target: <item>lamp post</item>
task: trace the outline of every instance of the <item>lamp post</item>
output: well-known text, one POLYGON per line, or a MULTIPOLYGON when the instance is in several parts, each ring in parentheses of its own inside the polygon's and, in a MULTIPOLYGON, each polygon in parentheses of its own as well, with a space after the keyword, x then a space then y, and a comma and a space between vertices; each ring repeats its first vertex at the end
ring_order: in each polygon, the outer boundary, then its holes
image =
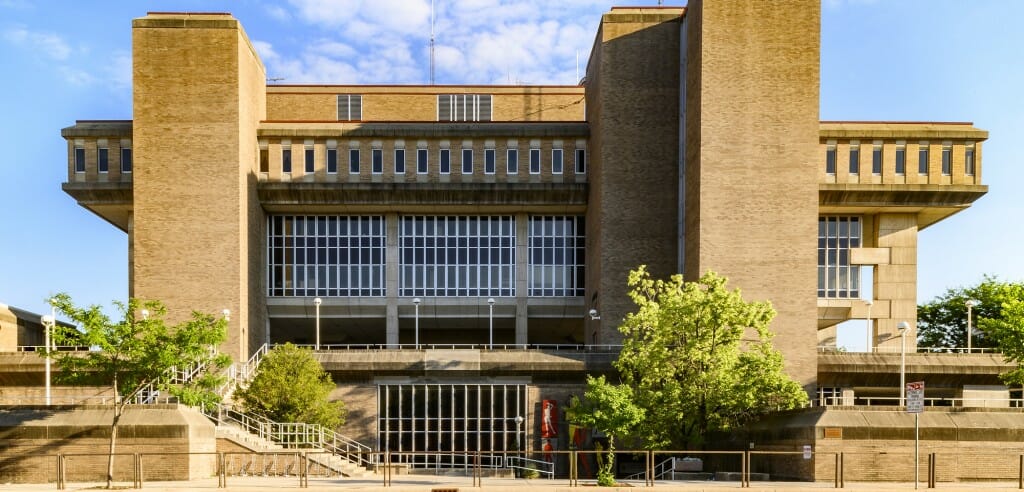
POLYGON ((970 354, 972 350, 972 337, 973 333, 972 324, 972 312, 973 308, 979 304, 977 300, 970 299, 965 302, 967 309, 967 350, 970 354))
POLYGON ((523 424, 524 418, 518 415, 514 419, 516 426, 516 444, 517 452, 521 457, 522 451, 522 443, 520 431, 522 422, 523 424))
POLYGON ((488 348, 493 350, 493 309, 495 300, 492 296, 486 300, 489 306, 489 343, 488 348))
POLYGON ((320 306, 322 302, 322 298, 317 297, 313 299, 313 303, 315 307, 315 327, 316 333, 315 350, 319 351, 321 342, 320 319, 320 306))
POLYGON ((45 347, 44 352, 45 376, 45 405, 51 406, 51 363, 50 359, 51 339, 51 331, 54 327, 56 322, 55 315, 55 308, 51 301, 51 314, 41 316, 41 322, 44 328, 44 343, 45 347))
POLYGON ((873 302, 870 298, 864 301, 867 309, 866 322, 866 338, 867 342, 866 347, 866 352, 872 352, 872 347, 874 339, 873 334, 873 325, 871 317, 871 309, 873 302))
POLYGON ((897 326, 901 339, 901 352, 900 375, 900 393, 899 406, 905 406, 905 366, 906 344, 905 345, 906 334, 910 326, 908 322, 902 321, 897 324, 897 326))
POLYGON ((149 315, 150 313, 148 309, 142 309, 141 312, 140 312, 143 318, 143 320, 148 320, 149 315))
POLYGON ((414 305, 414 344, 417 351, 419 347, 418 336, 418 308, 421 302, 422 302, 420 298, 416 297, 412 301, 414 305))

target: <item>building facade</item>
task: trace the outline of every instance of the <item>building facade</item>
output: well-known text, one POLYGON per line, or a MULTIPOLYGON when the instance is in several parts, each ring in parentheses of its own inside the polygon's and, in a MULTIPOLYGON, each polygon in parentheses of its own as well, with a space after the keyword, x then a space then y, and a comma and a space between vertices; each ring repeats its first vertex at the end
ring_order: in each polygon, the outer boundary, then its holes
MULTIPOLYGON (((129 235, 130 295, 165 302, 172 313, 231 310, 230 337, 220 349, 242 361, 262 345, 287 342, 314 345, 350 408, 351 435, 393 450, 508 449, 525 436, 567 444, 564 432, 543 436, 544 401, 564 403, 590 372, 608 372, 621 337, 616 327, 632 308, 625 291, 628 271, 644 263, 656 277, 681 272, 690 280, 711 269, 724 275, 750 299, 770 300, 779 313, 772 325, 788 371, 812 393, 818 390, 819 345, 833 344, 837 323, 870 317, 872 347, 898 347, 897 322, 915 323, 917 232, 965 208, 988 190, 981 182, 981 147, 988 134, 969 123, 825 122, 819 120, 820 0, 791 0, 763 3, 693 0, 687 8, 615 8, 601 17, 584 80, 577 86, 420 86, 266 85, 266 71, 238 21, 228 14, 151 13, 133 21, 133 120, 80 122, 62 131, 68 150, 67 194, 129 235)), ((843 390, 872 391, 872 384, 829 380, 843 390)))

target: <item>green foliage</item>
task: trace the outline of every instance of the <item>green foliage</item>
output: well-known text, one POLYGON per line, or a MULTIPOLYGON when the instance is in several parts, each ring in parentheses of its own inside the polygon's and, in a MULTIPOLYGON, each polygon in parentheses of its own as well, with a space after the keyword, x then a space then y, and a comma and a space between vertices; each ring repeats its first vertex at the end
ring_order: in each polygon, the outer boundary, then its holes
POLYGON ((998 318, 979 318, 979 324, 982 332, 988 335, 1000 349, 1006 361, 1017 364, 1014 369, 1000 375, 1001 379, 1008 385, 1024 385, 1024 284, 1006 284, 1002 289, 1001 309, 998 318))
POLYGON ((598 444, 598 484, 602 486, 615 486, 614 467, 614 444, 617 436, 626 437, 630 436, 634 429, 644 421, 645 411, 634 403, 635 397, 633 390, 630 386, 609 384, 603 375, 597 378, 587 377, 586 403, 581 403, 578 398, 573 397, 567 410, 567 417, 570 421, 585 427, 597 429, 608 436, 608 451, 605 458, 598 444))
POLYGON ((972 309, 976 321, 974 325, 975 331, 972 337, 972 347, 996 347, 997 343, 989 330, 984 329, 985 320, 1004 320, 1003 304, 1014 299, 1020 299, 1024 284, 1018 283, 1003 282, 992 276, 985 276, 979 285, 949 289, 942 295, 927 303, 919 305, 917 309, 918 321, 918 346, 923 347, 939 348, 954 347, 967 347, 967 312, 966 301, 972 299, 979 302, 972 309))
POLYGON ((709 271, 696 282, 684 282, 681 275, 675 275, 666 281, 653 279, 642 265, 629 276, 630 296, 639 309, 628 315, 619 330, 624 334, 624 346, 615 365, 622 378, 621 385, 613 385, 601 379, 591 380, 586 395, 590 406, 612 414, 627 413, 618 418, 601 417, 606 421, 628 424, 639 409, 642 419, 620 434, 639 438, 647 449, 679 449, 685 446, 700 446, 710 432, 727 431, 769 412, 806 405, 807 397, 801 386, 784 373, 782 355, 773 348, 768 325, 776 313, 768 302, 745 302, 738 290, 728 290, 726 278, 709 271), (609 387, 622 388, 611 394, 609 387))
POLYGON ((321 425, 330 429, 336 429, 344 424, 346 413, 344 403, 339 401, 331 402, 328 398, 330 393, 335 387, 330 376, 313 356, 310 350, 297 347, 290 343, 274 348, 265 356, 249 386, 235 393, 245 410, 278 422, 298 422, 321 425))

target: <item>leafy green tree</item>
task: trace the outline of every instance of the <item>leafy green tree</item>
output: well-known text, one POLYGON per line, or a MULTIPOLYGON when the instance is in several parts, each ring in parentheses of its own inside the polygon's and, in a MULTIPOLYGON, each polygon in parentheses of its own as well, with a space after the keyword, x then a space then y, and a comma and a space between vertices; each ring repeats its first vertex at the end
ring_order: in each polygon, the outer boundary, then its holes
POLYGON ((50 299, 50 303, 78 327, 74 329, 57 326, 54 331, 54 344, 59 345, 86 345, 92 348, 86 353, 47 351, 46 355, 54 358, 60 368, 55 380, 64 384, 110 385, 116 396, 110 434, 107 479, 107 487, 111 488, 113 479, 113 462, 119 421, 127 405, 148 388, 170 392, 185 404, 195 405, 220 401, 215 389, 224 381, 219 372, 230 363, 230 357, 216 352, 215 347, 226 338, 226 320, 194 311, 190 320, 168 327, 164 320, 166 309, 160 302, 131 299, 126 303, 114 302, 121 316, 117 321, 110 319, 98 305, 82 308, 75 306, 68 295, 61 293, 50 299), (196 369, 196 375, 188 382, 171 384, 174 367, 196 369), (140 317, 143 309, 148 311, 148 316, 140 317))
POLYGON ((999 317, 995 318, 979 318, 980 330, 989 337, 1001 351, 1005 360, 1016 364, 1015 368, 1000 376, 1004 383, 1017 386, 1024 385, 1024 284, 1007 284, 1002 289, 1002 299, 999 317))
POLYGON ((332 430, 343 425, 347 413, 343 402, 328 400, 329 394, 335 387, 330 376, 313 356, 310 350, 297 347, 290 343, 271 349, 260 364, 254 377, 247 387, 241 389, 235 393, 245 410, 277 422, 298 422, 321 425, 332 430))
POLYGON ((644 420, 645 411, 634 403, 635 397, 632 388, 626 385, 614 385, 607 382, 604 376, 596 378, 588 376, 585 404, 574 396, 567 411, 569 420, 584 427, 593 428, 608 435, 608 448, 607 457, 603 459, 599 453, 598 484, 602 486, 615 486, 614 469, 615 437, 619 436, 628 437, 634 428, 644 420))
MULTIPOLYGON (((729 290, 724 277, 709 271, 696 282, 684 282, 681 275, 674 275, 668 280, 655 280, 641 267, 629 275, 630 296, 638 310, 628 315, 619 329, 624 335, 624 347, 614 365, 620 374, 622 386, 630 388, 632 404, 644 410, 644 418, 629 432, 651 450, 702 446, 710 432, 731 430, 769 412, 800 407, 807 403, 807 393, 784 372, 782 356, 773 348, 768 325, 776 313, 768 302, 745 302, 738 290, 729 290)), ((613 413, 619 411, 616 407, 602 405, 603 410, 613 413)), ((611 384, 597 379, 594 386, 611 384)), ((586 395, 598 394, 593 386, 586 395)))
POLYGON ((972 323, 975 329, 972 339, 971 347, 994 347, 998 345, 989 332, 982 327, 985 319, 994 320, 1003 320, 1003 303, 1018 297, 1024 284, 1018 283, 1003 282, 992 276, 985 276, 981 282, 975 286, 952 288, 929 302, 918 306, 918 343, 920 347, 942 348, 967 346, 967 300, 975 300, 978 304, 972 308, 976 322, 972 323))

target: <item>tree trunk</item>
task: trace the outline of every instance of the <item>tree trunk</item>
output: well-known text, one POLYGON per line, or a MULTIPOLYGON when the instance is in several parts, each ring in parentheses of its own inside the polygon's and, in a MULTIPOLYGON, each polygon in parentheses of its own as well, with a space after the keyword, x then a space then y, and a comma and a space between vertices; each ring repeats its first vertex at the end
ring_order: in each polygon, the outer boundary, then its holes
POLYGON ((117 426, 123 411, 123 404, 115 404, 115 412, 111 428, 109 447, 107 479, 107 489, 113 488, 112 487, 114 468, 115 448, 117 433, 117 426))

